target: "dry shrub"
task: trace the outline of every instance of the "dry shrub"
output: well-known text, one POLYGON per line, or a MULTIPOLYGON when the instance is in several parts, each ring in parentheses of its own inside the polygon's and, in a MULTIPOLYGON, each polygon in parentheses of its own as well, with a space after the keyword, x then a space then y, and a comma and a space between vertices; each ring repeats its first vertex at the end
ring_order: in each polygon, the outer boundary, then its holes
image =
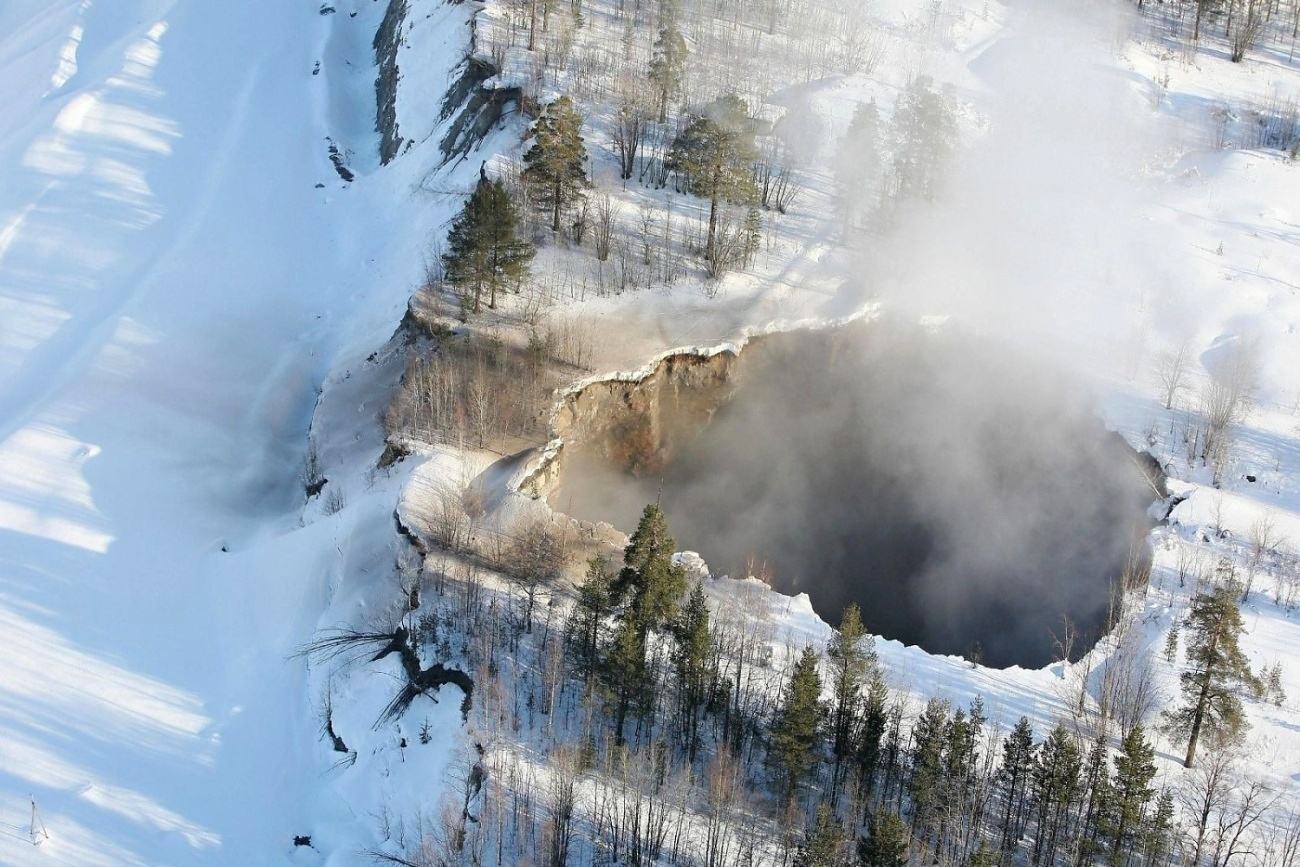
POLYGON ((513 348, 490 336, 453 336, 439 343, 431 353, 412 355, 398 393, 385 416, 389 438, 402 438, 431 444, 450 443, 490 448, 509 437, 531 438, 542 434, 542 412, 552 383, 544 347, 531 340, 528 349, 513 348))

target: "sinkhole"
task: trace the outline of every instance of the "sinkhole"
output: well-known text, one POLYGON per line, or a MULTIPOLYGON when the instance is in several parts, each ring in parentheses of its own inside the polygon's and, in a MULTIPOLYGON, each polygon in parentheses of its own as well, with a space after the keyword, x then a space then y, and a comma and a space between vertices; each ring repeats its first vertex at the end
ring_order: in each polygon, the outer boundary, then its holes
POLYGON ((857 601, 869 632, 941 654, 959 654, 995 667, 1041 667, 1056 658, 1067 618, 1077 636, 1070 653, 1076 659, 1105 632, 1114 587, 1145 580, 1147 509, 1164 491, 1159 467, 1103 427, 1086 392, 1072 380, 988 341, 958 334, 877 322, 773 335, 753 340, 740 353, 668 356, 643 379, 598 381, 567 397, 555 415, 556 434, 565 443, 557 458, 531 482, 552 508, 574 518, 632 530, 646 502, 661 502, 680 550, 699 551, 715 574, 763 574, 778 591, 808 593, 818 614, 834 625, 848 602, 857 601))

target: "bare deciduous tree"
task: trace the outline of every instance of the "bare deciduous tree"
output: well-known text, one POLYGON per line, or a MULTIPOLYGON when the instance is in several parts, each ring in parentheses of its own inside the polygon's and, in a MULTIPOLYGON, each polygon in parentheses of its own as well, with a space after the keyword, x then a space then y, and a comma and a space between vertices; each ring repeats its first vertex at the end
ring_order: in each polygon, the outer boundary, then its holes
POLYGON ((1206 423, 1201 455, 1215 468, 1215 481, 1219 481, 1226 464, 1231 426, 1244 420, 1252 406, 1258 378, 1258 352, 1254 342, 1239 342, 1230 348, 1210 375, 1202 395, 1202 408, 1206 423))
POLYGON ((1237 856, 1248 853, 1247 847, 1253 840, 1248 835, 1252 827, 1260 821, 1271 809, 1280 797, 1261 780, 1254 779, 1235 784, 1219 809, 1214 831, 1215 841, 1212 863, 1217 867, 1231 865, 1237 856))
POLYGON ((526 602, 524 618, 525 631, 532 632, 533 614, 536 598, 541 589, 553 585, 563 573, 567 556, 563 538, 555 525, 539 520, 529 523, 515 532, 505 552, 505 561, 501 565, 511 579, 523 592, 526 602))
POLYGON ((1186 378, 1188 370, 1190 343, 1185 339, 1176 347, 1160 354, 1157 359, 1156 372, 1164 392, 1164 405, 1166 409, 1172 409, 1179 394, 1186 386, 1186 378))
POLYGON ((1269 5, 1262 0, 1228 0, 1229 15, 1228 26, 1230 49, 1230 60, 1235 63, 1241 62, 1247 53, 1255 44, 1266 22, 1269 5))
POLYGON ((620 177, 625 180, 631 179, 635 173, 636 163, 653 114, 651 99, 643 80, 627 76, 619 84, 619 101, 611 136, 620 167, 620 177))
POLYGON ((1211 817, 1221 810, 1235 779, 1237 755, 1236 748, 1228 744, 1217 742, 1210 745, 1200 763, 1183 780, 1182 786, 1178 792, 1178 798, 1187 817, 1192 823, 1194 847, 1190 863, 1198 865, 1205 844, 1211 817))
POLYGON ((1276 520, 1272 512, 1264 512, 1253 521, 1250 530, 1250 552, 1247 564, 1247 574, 1243 589, 1242 600, 1243 604, 1249 601, 1257 573, 1267 557, 1272 556, 1283 541, 1276 530, 1276 520))
POLYGON ((597 260, 603 262, 608 260, 611 252, 614 230, 617 221, 619 206, 615 200, 607 193, 601 193, 596 197, 595 208, 595 221, 592 232, 597 260))
POLYGON ((555 867, 563 867, 569 863, 569 855, 573 837, 573 820, 576 807, 576 791, 581 765, 577 749, 567 745, 561 745, 552 752, 548 764, 550 769, 549 784, 551 804, 551 814, 547 829, 549 864, 555 867))

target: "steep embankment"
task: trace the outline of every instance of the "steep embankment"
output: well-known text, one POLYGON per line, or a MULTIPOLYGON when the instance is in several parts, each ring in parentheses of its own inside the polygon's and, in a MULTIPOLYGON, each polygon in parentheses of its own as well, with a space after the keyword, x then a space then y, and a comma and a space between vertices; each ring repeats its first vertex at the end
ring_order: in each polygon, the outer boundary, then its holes
MULTIPOLYGON (((298 530, 305 435, 324 381, 346 383, 399 320, 428 229, 447 214, 409 192, 426 165, 346 185, 329 161, 326 137, 342 137, 341 152, 375 152, 372 38, 383 10, 370 2, 335 2, 333 14, 294 4, 22 2, 0 8, 0 104, 0 158, 9 168, 0 196, 0 620, 7 639, 0 655, 0 823, 0 861, 12 864, 275 863, 310 822, 308 792, 321 784, 313 746, 317 733, 300 662, 285 659, 313 630, 328 595, 360 561, 387 554, 392 528, 366 536, 370 513, 361 507, 298 530), (31 792, 50 836, 38 849, 25 840, 31 792), (368 83, 364 102, 353 98, 357 75, 368 83)), ((383 398, 341 388, 349 424, 321 452, 342 480, 383 398)), ((437 23, 450 45, 464 37, 465 12, 451 7, 437 23)), ((428 59, 433 74, 447 75, 458 54, 428 59)))

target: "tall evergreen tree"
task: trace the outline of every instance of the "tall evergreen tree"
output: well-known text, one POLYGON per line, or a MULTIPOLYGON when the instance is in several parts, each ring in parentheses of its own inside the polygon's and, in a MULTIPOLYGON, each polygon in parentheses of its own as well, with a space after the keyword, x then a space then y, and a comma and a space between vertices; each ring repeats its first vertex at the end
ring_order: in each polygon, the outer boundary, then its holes
POLYGON ((832 695, 831 714, 831 739, 836 771, 836 784, 843 761, 853 752, 852 731, 859 704, 861 688, 875 662, 873 640, 865 633, 857 603, 850 603, 843 611, 839 628, 831 637, 827 653, 829 664, 832 695))
POLYGON ((1148 865, 1160 865, 1169 851, 1174 822, 1174 801, 1172 792, 1167 788, 1162 790, 1157 800, 1155 812, 1147 824, 1144 836, 1144 854, 1148 865))
POLYGON ((576 646, 576 662, 579 673, 589 685, 598 669, 601 646, 601 637, 605 622, 612 612, 610 593, 611 575, 604 557, 594 556, 589 560, 585 580, 577 589, 577 597, 572 628, 572 640, 576 646))
POLYGON ((1026 796, 1034 764, 1035 750, 1032 727, 1027 717, 1022 716, 1003 744, 1003 757, 1000 776, 1006 788, 1004 813, 1002 825, 1002 849, 1009 852, 1019 840, 1023 831, 1023 819, 1026 796))
POLYGON ((844 863, 844 853, 845 836, 843 828, 835 815, 833 808, 828 803, 820 803, 816 809, 814 824, 806 833, 805 838, 798 846, 793 863, 795 867, 841 867, 844 863))
POLYGON ((839 146, 835 166, 835 172, 841 198, 841 206, 845 230, 850 229, 857 221, 864 203, 869 200, 869 190, 878 180, 880 172, 880 141, 879 114, 874 100, 866 103, 859 103, 846 133, 839 146))
POLYGON ((1036 807, 1037 829, 1033 855, 1033 864, 1051 864, 1055 860, 1059 836, 1078 791, 1082 757, 1078 744, 1063 725, 1058 724, 1040 748, 1033 778, 1036 807))
POLYGON ((972 700, 968 708, 968 713, 971 748, 968 753, 968 766, 967 773, 971 778, 975 775, 980 756, 979 748, 983 735, 984 726, 987 720, 982 696, 977 694, 972 700))
POLYGON ((650 632, 668 627, 677 615, 679 604, 686 587, 685 569, 673 562, 674 544, 662 511, 656 505, 648 505, 624 552, 624 566, 609 587, 609 601, 612 606, 623 606, 617 613, 618 626, 613 643, 606 657, 603 674, 607 692, 613 699, 617 739, 622 743, 624 726, 629 710, 646 708, 654 692, 647 659, 650 632))
POLYGON ((903 771, 904 747, 902 733, 902 723, 903 709, 900 701, 894 700, 887 710, 884 742, 881 759, 884 770, 882 800, 888 800, 897 788, 901 790, 903 771))
POLYGON ((689 760, 693 761, 697 750, 699 717, 709 697, 710 685, 713 679, 712 659, 713 645, 709 612, 702 583, 697 582, 684 607, 674 631, 675 641, 673 660, 678 680, 684 736, 689 760))
POLYGON ((912 822, 914 831, 924 836, 928 835, 935 811, 942 795, 943 753, 948 726, 949 706, 946 701, 936 698, 931 698, 913 728, 912 735, 911 775, 908 784, 908 793, 911 797, 913 813, 912 822))
POLYGON ((1082 787, 1087 793, 1087 799, 1081 816, 1075 865, 1079 867, 1091 861, 1101 848, 1099 838, 1112 802, 1109 780, 1107 739, 1104 733, 1097 734, 1084 765, 1082 787))
POLYGON ((624 566, 611 587, 611 596, 616 605, 629 596, 623 617, 635 624, 643 643, 650 631, 663 629, 675 619, 687 582, 685 568, 673 562, 675 543, 670 534, 665 516, 657 505, 647 505, 624 551, 624 566))
POLYGON ((1150 784, 1155 774, 1154 747, 1146 741, 1145 734, 1140 723, 1124 738, 1120 753, 1114 757, 1115 773, 1113 785, 1114 801, 1110 816, 1111 845, 1109 862, 1112 867, 1120 867, 1125 864, 1134 847, 1141 843, 1143 830, 1143 818, 1154 794, 1150 784))
POLYGON ((948 833, 948 820, 955 814, 961 816, 968 807, 970 774, 976 750, 970 720, 964 710, 957 709, 947 726, 944 736, 944 743, 939 792, 941 822, 939 826, 938 838, 941 842, 948 833))
POLYGON ((816 650, 806 645, 793 668, 783 701, 771 730, 770 761, 776 771, 779 785, 785 801, 789 802, 816 763, 816 751, 819 740, 822 711, 820 696, 822 687, 816 650))
POLYGON ((1174 738, 1186 738, 1188 744, 1184 764, 1188 768, 1193 767, 1198 741, 1207 732, 1219 738, 1237 739, 1246 724, 1237 690, 1255 685, 1256 679, 1238 642, 1243 628, 1234 587, 1224 586, 1195 597, 1187 622, 1189 632, 1185 656, 1188 668, 1180 674, 1183 694, 1181 705, 1167 714, 1168 729, 1174 738))
POLYGON ((646 657, 646 641, 634 620, 624 619, 619 623, 602 668, 603 682, 614 711, 616 743, 624 743, 624 729, 629 712, 640 709, 653 689, 649 674, 646 657))
POLYGON ((858 856, 862 867, 906 867, 909 859, 908 850, 910 839, 909 827, 896 813, 880 810, 873 814, 869 820, 867 836, 858 842, 858 856))
POLYGON ((654 46, 652 58, 649 65, 649 77, 654 86, 657 106, 659 123, 666 122, 668 106, 680 89, 688 52, 686 42, 679 28, 674 5, 666 2, 663 17, 654 46))
POLYGON ((499 180, 490 180, 483 175, 460 213, 453 221, 448 237, 448 251, 442 256, 447 281, 456 288, 467 303, 472 291, 472 312, 481 313, 481 298, 485 290, 490 293, 489 306, 495 308, 497 291, 513 284, 517 285, 526 278, 534 250, 531 244, 517 237, 518 213, 510 194, 499 180))
POLYGON ((888 725, 888 706, 889 692, 879 668, 874 667, 867 685, 856 745, 856 759, 858 767, 859 784, 868 804, 875 787, 875 778, 883 757, 883 741, 888 725))
POLYGON ((958 130, 954 113, 947 98, 935 88, 931 79, 921 75, 914 80, 900 96, 894 115, 894 181, 896 193, 901 197, 933 198, 944 170, 956 146, 958 130))
POLYGON ((710 207, 705 256, 710 261, 715 259, 719 208, 721 202, 746 203, 752 199, 754 191, 752 164, 755 157, 753 124, 744 102, 736 95, 725 95, 692 118, 673 143, 668 160, 670 167, 682 177, 689 192, 709 200, 710 207))
POLYGON ((583 119, 568 96, 562 96, 546 106, 530 132, 534 143, 524 155, 523 179, 536 190, 535 197, 541 207, 552 214, 552 231, 559 232, 561 228, 561 219, 566 208, 582 196, 588 184, 586 173, 587 154, 581 131, 583 119))

